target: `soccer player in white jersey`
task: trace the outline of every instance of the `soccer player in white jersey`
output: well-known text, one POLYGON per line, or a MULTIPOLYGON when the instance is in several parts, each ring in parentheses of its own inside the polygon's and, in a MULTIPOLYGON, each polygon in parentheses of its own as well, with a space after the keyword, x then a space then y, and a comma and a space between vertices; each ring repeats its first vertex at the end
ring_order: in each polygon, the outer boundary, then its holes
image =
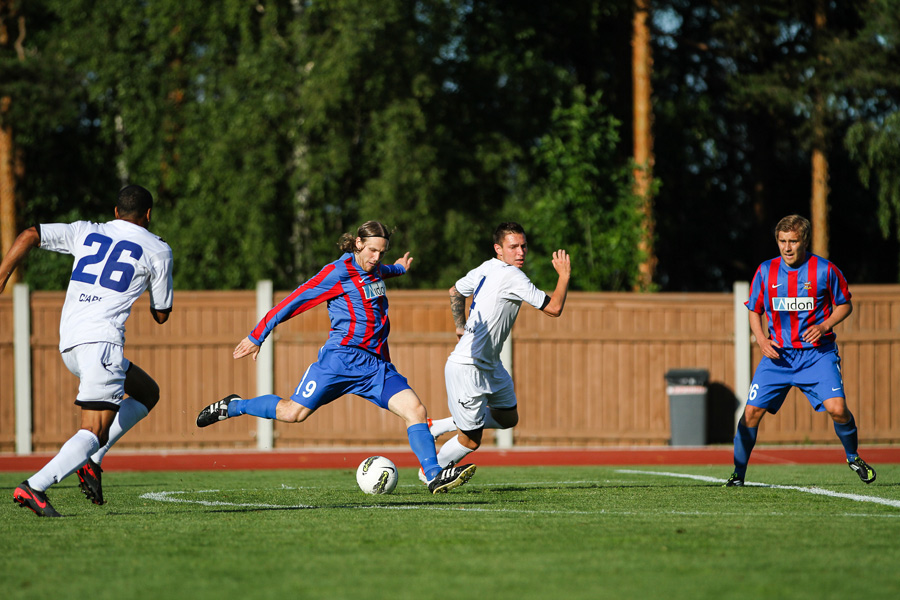
POLYGON ((522 270, 527 252, 526 234, 522 226, 513 222, 505 222, 496 227, 493 237, 496 256, 470 271, 450 288, 451 312, 455 323, 458 341, 445 366, 445 380, 451 417, 431 422, 431 431, 435 438, 456 430, 458 434, 443 444, 438 454, 438 461, 442 468, 457 463, 480 446, 484 428, 503 429, 515 426, 518 422, 517 401, 512 379, 500 361, 501 348, 508 337, 523 301, 552 317, 559 317, 562 313, 567 295, 571 272, 570 256, 562 248, 552 253, 552 263, 558 274, 557 286, 550 297, 535 287, 522 270), (467 320, 465 316, 465 298, 473 297, 467 320))
POLYGON ((72 255, 74 263, 60 319, 60 350, 66 367, 81 380, 75 404, 81 407, 81 427, 42 469, 19 485, 14 492, 14 501, 41 516, 56 517, 62 516, 51 506, 45 491, 77 470, 82 491, 94 504, 103 504, 100 463, 107 450, 127 431, 153 408, 159 397, 159 388, 151 377, 124 357, 125 323, 134 302, 146 289, 150 291, 150 312, 159 325, 168 319, 173 303, 172 252, 168 244, 148 230, 152 207, 152 194, 141 186, 131 185, 120 190, 114 212, 115 219, 106 223, 79 221, 68 224, 42 224, 27 229, 20 234, 0 264, 0 293, 4 289, 13 270, 34 247, 72 255))

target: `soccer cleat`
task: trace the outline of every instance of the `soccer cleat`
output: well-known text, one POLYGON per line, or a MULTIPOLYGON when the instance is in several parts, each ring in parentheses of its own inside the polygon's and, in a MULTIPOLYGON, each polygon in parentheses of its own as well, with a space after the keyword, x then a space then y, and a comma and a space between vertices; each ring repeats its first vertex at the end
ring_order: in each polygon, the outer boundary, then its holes
POLYGON ((848 465, 860 478, 862 482, 869 484, 875 481, 876 477, 876 473, 874 469, 864 461, 861 457, 857 456, 853 461, 848 460, 848 465))
POLYGON ((428 483, 427 477, 426 477, 422 468, 421 467, 418 471, 418 477, 421 482, 427 486, 429 482, 428 483))
POLYGON ((22 507, 30 509, 39 517, 63 517, 51 505, 45 493, 32 489, 26 480, 17 487, 14 492, 14 501, 22 507))
POLYGON ((728 479, 722 487, 744 487, 744 481, 743 477, 738 476, 737 473, 732 473, 728 479))
POLYGON ((97 505, 103 505, 105 502, 103 496, 101 480, 102 469, 99 465, 89 458, 87 463, 76 471, 79 481, 79 485, 82 492, 91 502, 97 505))
POLYGON ((211 404, 202 410, 198 416, 196 422, 198 427, 206 427, 210 425, 224 420, 228 418, 228 406, 232 400, 241 399, 237 394, 231 394, 221 400, 211 404))
POLYGON ((473 475, 476 469, 476 465, 462 465, 458 466, 450 465, 444 468, 433 480, 428 483, 428 487, 432 494, 445 493, 466 483, 473 475))

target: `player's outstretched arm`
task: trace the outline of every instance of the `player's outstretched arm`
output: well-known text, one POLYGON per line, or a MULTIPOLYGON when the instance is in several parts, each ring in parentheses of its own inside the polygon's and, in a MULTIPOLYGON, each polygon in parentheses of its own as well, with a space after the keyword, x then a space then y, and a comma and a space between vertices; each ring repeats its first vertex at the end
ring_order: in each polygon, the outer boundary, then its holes
POLYGON ((236 346, 233 352, 233 358, 236 359, 242 358, 251 354, 254 361, 256 360, 259 352, 260 346, 256 344, 248 337, 246 337, 236 346))
POLYGON ((552 256, 552 263, 559 276, 556 287, 550 298, 550 302, 543 308, 542 312, 553 317, 559 317, 562 313, 566 299, 571 275, 571 265, 570 258, 565 250, 561 249, 554 252, 552 256))
POLYGON ((413 261, 412 256, 411 258, 408 251, 403 256, 397 259, 394 263, 395 265, 399 265, 408 271, 413 261))
POLYGON ((10 277, 15 269, 18 265, 30 251, 33 247, 38 247, 40 243, 40 235, 35 227, 30 227, 19 234, 10 249, 0 262, 0 293, 3 292, 10 277))

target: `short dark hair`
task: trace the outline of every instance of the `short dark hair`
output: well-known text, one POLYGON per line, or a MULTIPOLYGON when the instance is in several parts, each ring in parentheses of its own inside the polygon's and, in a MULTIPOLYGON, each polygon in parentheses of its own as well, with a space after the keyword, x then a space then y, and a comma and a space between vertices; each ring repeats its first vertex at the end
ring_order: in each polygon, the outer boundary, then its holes
POLYGON ((150 192, 141 186, 137 185, 128 185, 119 191, 116 207, 120 217, 143 217, 153 205, 153 198, 150 192))
POLYGON ((494 244, 503 246, 503 241, 508 234, 520 234, 525 235, 525 230, 519 223, 513 222, 503 222, 498 225, 494 232, 493 237, 494 244))

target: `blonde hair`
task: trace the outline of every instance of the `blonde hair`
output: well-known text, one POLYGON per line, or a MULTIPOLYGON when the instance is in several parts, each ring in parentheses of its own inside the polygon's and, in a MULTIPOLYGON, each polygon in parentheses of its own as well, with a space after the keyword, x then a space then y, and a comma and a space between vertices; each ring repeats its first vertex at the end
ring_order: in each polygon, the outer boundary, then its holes
POLYGON ((804 247, 809 247, 811 236, 811 225, 809 221, 802 216, 794 214, 782 218, 775 227, 774 234, 777 240, 778 232, 797 232, 800 236, 804 247))

